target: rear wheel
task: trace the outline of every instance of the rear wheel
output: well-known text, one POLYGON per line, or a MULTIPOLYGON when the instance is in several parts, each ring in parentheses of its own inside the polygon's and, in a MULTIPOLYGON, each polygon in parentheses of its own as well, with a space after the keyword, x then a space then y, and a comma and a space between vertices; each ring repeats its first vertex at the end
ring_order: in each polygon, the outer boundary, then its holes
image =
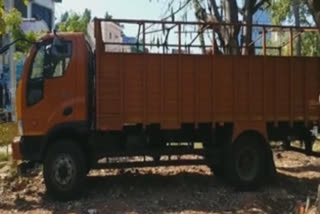
POLYGON ((223 166, 219 165, 211 165, 209 166, 214 175, 220 178, 222 178, 224 175, 224 171, 223 166))
POLYGON ((231 143, 230 147, 227 152, 227 158, 225 161, 225 167, 226 177, 229 182, 233 185, 241 190, 250 190, 254 189, 263 183, 266 174, 267 168, 267 153, 264 148, 263 141, 264 140, 259 137, 247 135, 241 137, 232 144, 231 143))
POLYGON ((44 163, 44 179, 48 194, 56 199, 64 201, 78 198, 81 194, 86 175, 87 169, 87 165, 85 160, 85 156, 81 148, 74 141, 70 140, 59 140, 51 146, 48 150, 44 163))

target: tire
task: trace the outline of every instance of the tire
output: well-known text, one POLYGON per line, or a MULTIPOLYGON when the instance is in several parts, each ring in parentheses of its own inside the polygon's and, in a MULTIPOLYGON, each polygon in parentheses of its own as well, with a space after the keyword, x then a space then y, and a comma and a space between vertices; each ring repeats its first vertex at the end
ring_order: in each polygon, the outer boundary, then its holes
POLYGON ((47 193, 55 199, 60 201, 64 201, 73 200, 81 197, 82 190, 84 182, 86 177, 87 167, 84 153, 80 147, 73 140, 64 139, 56 142, 51 146, 49 148, 45 158, 44 165, 44 179, 47 191, 47 193))
POLYGON ((215 176, 219 178, 223 178, 225 174, 223 167, 224 166, 218 165, 211 165, 210 168, 214 175, 215 176))
POLYGON ((262 184, 267 174, 267 152, 263 140, 259 137, 254 136, 250 135, 245 135, 247 136, 242 136, 229 146, 226 158, 224 162, 225 166, 226 179, 235 187, 239 190, 244 191, 254 190, 262 184))
POLYGON ((286 138, 283 142, 283 146, 285 150, 290 150, 291 146, 291 141, 287 139, 286 138))

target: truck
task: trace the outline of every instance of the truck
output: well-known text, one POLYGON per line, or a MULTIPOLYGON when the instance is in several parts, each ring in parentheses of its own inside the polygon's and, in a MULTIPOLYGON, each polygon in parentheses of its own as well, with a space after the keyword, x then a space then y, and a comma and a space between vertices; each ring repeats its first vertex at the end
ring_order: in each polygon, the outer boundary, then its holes
POLYGON ((211 168, 215 176, 221 178, 240 190, 252 190, 270 181, 276 173, 270 141, 284 141, 286 146, 295 139, 303 141, 307 152, 312 153, 312 144, 316 137, 320 116, 319 105, 320 83, 320 61, 318 57, 293 56, 293 38, 295 33, 316 30, 312 28, 298 29, 294 27, 256 25, 261 31, 262 45, 260 54, 234 55, 222 55, 216 53, 218 43, 213 42, 206 53, 190 51, 192 44, 186 45, 182 43, 183 30, 185 25, 201 26, 213 34, 218 27, 230 28, 231 24, 162 21, 94 19, 94 47, 89 44, 83 33, 57 33, 47 34, 33 46, 27 58, 17 92, 17 121, 20 134, 12 142, 13 158, 24 163, 43 163, 43 175, 47 191, 52 196, 60 200, 69 200, 79 197, 83 190, 88 172, 93 169, 131 168, 144 167, 193 165, 206 165, 211 168), (103 22, 126 23, 139 25, 139 35, 135 44, 142 51, 136 52, 113 51, 107 53, 106 46, 124 44, 104 41, 101 27, 103 22), (269 56, 267 46, 268 32, 278 29, 290 33, 291 55, 269 56), (176 44, 170 44, 166 41, 152 43, 148 43, 146 36, 150 25, 160 25, 164 34, 175 27, 176 44), (161 48, 162 52, 151 52, 152 47, 161 48), (172 53, 166 50, 173 49, 172 53))

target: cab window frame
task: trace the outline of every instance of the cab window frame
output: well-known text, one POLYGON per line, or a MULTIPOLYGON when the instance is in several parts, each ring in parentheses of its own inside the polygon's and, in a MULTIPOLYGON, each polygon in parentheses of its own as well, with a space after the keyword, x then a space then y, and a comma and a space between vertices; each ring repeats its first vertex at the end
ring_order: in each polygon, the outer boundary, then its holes
MULTIPOLYGON (((56 72, 54 70, 51 75, 52 76, 48 76, 44 75, 44 79, 46 80, 47 78, 48 80, 57 79, 64 77, 67 73, 67 72, 69 69, 73 56, 73 41, 69 40, 63 40, 64 43, 66 43, 70 44, 70 49, 71 49, 69 58, 69 62, 68 63, 65 67, 62 75, 56 76, 56 77, 52 75, 56 72)), ((64 57, 65 60, 68 57, 64 57)), ((55 68, 56 68, 58 64, 56 64, 55 68)), ((53 42, 53 38, 52 40, 51 38, 52 42, 51 45, 53 42)))

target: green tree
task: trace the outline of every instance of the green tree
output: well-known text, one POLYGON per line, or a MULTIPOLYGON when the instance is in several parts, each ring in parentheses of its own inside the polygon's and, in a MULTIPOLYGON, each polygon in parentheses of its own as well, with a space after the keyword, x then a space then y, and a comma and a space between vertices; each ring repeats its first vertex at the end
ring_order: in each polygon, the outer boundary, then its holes
MULTIPOLYGON (((12 36, 14 40, 21 39, 28 40, 29 42, 22 41, 18 42, 16 46, 18 51, 25 53, 28 51, 31 46, 30 42, 34 42, 38 39, 41 34, 40 34, 33 32, 24 33, 22 29, 21 28, 22 23, 23 23, 22 19, 22 15, 17 9, 13 8, 7 14, 4 10, 4 0, 0 0, 0 37, 4 35, 6 33, 11 33, 12 36)), ((28 4, 28 0, 24 0, 24 4, 28 4)))
POLYGON ((87 31, 87 27, 92 18, 91 12, 89 9, 85 9, 85 10, 82 14, 78 14, 74 12, 66 12, 63 14, 62 15, 60 19, 60 23, 57 24, 57 28, 59 31, 66 32, 81 32, 86 33, 87 31))
MULTIPOLYGON (((317 23, 309 4, 310 1, 300 0, 294 0, 296 1, 288 0, 273 0, 273 1, 269 10, 271 14, 271 19, 273 24, 278 25, 285 23, 287 24, 290 23, 296 26, 312 26, 317 23), (309 19, 314 16, 314 19, 309 19)), ((320 56, 319 37, 319 33, 315 32, 304 32, 295 39, 294 55, 310 56, 320 56)), ((276 41, 281 45, 288 44, 289 38, 288 32, 282 32, 277 34, 280 41, 276 41)), ((282 52, 284 55, 289 53, 288 45, 284 47, 282 52)), ((275 41, 268 41, 274 46, 275 41)))
POLYGON ((4 18, 5 19, 4 3, 4 1, 2 0, 0 0, 0 36, 4 34, 5 32, 6 27, 4 26, 6 26, 5 22, 4 18))
POLYGON ((310 10, 312 16, 320 31, 320 1, 318 0, 304 0, 308 6, 310 10))

